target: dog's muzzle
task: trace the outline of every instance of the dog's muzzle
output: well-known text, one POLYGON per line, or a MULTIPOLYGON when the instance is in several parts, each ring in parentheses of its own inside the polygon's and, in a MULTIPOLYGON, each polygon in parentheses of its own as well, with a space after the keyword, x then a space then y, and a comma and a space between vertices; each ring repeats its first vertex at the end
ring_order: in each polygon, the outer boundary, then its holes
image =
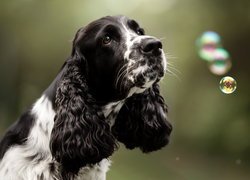
POLYGON ((166 60, 162 47, 162 42, 157 39, 153 37, 147 36, 140 38, 134 40, 129 56, 129 60, 133 63, 130 63, 130 67, 127 67, 132 69, 129 74, 129 78, 134 85, 135 86, 141 88, 147 88, 152 85, 153 82, 158 81, 164 76, 164 73, 166 69, 166 60))

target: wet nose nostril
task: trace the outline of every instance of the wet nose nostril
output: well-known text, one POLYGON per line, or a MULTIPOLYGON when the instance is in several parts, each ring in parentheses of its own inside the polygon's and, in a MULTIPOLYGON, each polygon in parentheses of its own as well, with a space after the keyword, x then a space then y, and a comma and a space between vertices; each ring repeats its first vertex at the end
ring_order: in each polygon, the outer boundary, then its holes
POLYGON ((147 43, 146 45, 145 43, 145 47, 144 45, 142 49, 143 51, 144 52, 149 52, 153 50, 154 48, 154 44, 152 43, 147 43))
POLYGON ((143 53, 149 54, 158 55, 160 55, 161 54, 162 44, 160 41, 153 39, 146 39, 142 44, 142 48, 141 46, 143 53))

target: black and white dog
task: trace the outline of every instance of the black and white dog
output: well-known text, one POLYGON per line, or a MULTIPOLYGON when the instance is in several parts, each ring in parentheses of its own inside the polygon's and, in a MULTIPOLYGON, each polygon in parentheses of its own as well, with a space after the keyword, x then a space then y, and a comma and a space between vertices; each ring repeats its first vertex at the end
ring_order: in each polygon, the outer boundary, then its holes
POLYGON ((172 127, 167 118, 167 107, 159 91, 159 82, 167 68, 167 62, 162 48, 162 44, 158 39, 144 34, 144 30, 135 21, 123 16, 108 16, 97 20, 78 30, 75 36, 71 55, 65 62, 56 78, 29 110, 22 114, 18 121, 12 125, 0 142, 0 180, 105 180, 110 163, 109 158, 117 148, 117 141, 123 142, 128 149, 140 148, 145 153, 157 150, 163 147, 168 143, 172 127))

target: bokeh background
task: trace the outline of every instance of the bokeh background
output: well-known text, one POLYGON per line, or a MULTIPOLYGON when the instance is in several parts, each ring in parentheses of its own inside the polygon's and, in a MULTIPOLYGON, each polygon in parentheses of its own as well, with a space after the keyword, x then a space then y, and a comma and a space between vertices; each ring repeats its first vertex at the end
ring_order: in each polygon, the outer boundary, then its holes
POLYGON ((113 164, 108 174, 108 180, 212 180, 250 180, 250 67, 250 0, 244 0, 98 0, 42 0, 0 0, 0 135, 2 135, 9 125, 14 122, 19 115, 36 100, 55 77, 62 64, 69 55, 71 50, 71 41, 77 29, 96 19, 106 15, 114 15, 123 14, 135 19, 145 28, 147 33, 163 39, 164 49, 168 55, 172 73, 167 74, 161 85, 162 92, 169 106, 169 115, 174 127, 170 145, 160 151, 145 155, 138 150, 128 151, 122 145, 112 158, 113 164), (221 36, 224 46, 230 53, 233 65, 231 71, 226 74, 235 78, 238 85, 237 89, 233 94, 227 95, 222 93, 219 89, 219 82, 222 76, 213 75, 209 70, 206 63, 199 58, 195 44, 197 37, 207 30, 217 31, 221 36))

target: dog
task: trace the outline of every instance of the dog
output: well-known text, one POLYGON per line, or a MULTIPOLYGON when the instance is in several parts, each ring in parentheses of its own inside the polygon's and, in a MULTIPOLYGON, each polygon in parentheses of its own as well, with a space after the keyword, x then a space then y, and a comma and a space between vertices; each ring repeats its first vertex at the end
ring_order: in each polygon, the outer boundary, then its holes
POLYGON ((107 16, 97 20, 78 30, 73 41, 73 46, 71 54, 62 67, 57 76, 47 89, 43 92, 40 98, 7 130, 0 143, 0 179, 5 180, 105 180, 110 164, 109 158, 118 148, 118 142, 122 143, 129 149, 140 148, 142 152, 147 153, 158 150, 168 144, 172 128, 167 116, 168 110, 163 98, 160 94, 159 82, 163 77, 167 69, 167 60, 164 54, 161 41, 154 37, 146 35, 144 31, 136 21, 124 16, 107 16))

